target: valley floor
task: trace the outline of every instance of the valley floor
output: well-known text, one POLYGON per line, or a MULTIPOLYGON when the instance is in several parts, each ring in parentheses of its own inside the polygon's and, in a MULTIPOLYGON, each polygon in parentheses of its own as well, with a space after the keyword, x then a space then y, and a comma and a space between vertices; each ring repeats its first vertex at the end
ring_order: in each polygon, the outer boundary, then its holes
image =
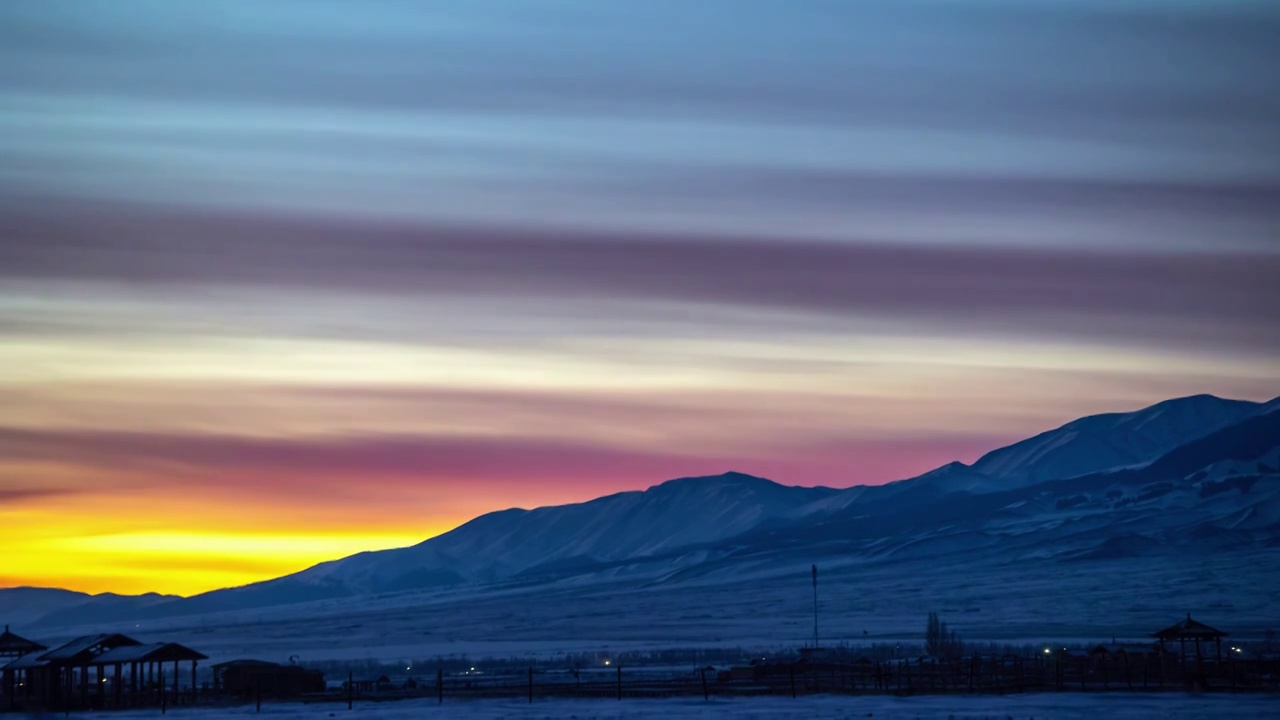
MULTIPOLYGON (((1092 720, 1096 718, 1255 718, 1280 716, 1280 696, 1272 694, 1100 693, 1076 694, 1065 693, 1000 696, 924 696, 908 697, 819 695, 796 699, 771 697, 703 700, 686 698, 637 700, 542 700, 531 704, 521 701, 491 700, 449 703, 441 707, 432 701, 408 701, 385 703, 357 703, 351 712, 343 705, 265 704, 259 716, 253 707, 176 710, 170 712, 181 720, 264 717, 280 720, 311 718, 384 718, 388 720, 406 720, 433 716, 479 720, 565 718, 630 719, 661 717, 671 720, 720 717, 798 719, 874 718, 878 720, 967 720, 1012 718, 1042 720, 1092 720)), ((140 720, 159 716, 155 709, 91 715, 119 720, 140 720)), ((90 718, 89 714, 72 714, 72 718, 90 718)))
MULTIPOLYGON (((774 650, 798 647, 811 638, 813 620, 807 559, 793 569, 770 567, 758 578, 708 576, 695 583, 582 585, 555 583, 483 590, 412 594, 159 621, 130 626, 102 624, 60 629, 38 637, 46 641, 99 632, 125 632, 148 641, 168 640, 184 643, 209 655, 212 663, 244 657, 282 661, 296 654, 302 664, 372 660, 396 662, 466 655, 473 659, 513 657, 551 659, 564 653, 728 647, 774 650)), ((1154 558, 1085 563, 1012 561, 995 565, 987 558, 938 564, 931 560, 854 564, 843 568, 829 561, 820 603, 823 642, 859 645, 902 642, 905 648, 920 643, 927 612, 935 610, 968 640, 1040 644, 1098 643, 1113 639, 1140 641, 1190 613, 1244 641, 1259 639, 1275 625, 1274 594, 1280 583, 1280 553, 1268 551, 1195 558, 1154 558)))

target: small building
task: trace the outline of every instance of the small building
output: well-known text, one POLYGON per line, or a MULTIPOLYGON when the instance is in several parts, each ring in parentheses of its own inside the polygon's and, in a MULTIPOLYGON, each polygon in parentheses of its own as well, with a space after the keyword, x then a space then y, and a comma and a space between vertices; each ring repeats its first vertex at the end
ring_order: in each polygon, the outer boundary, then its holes
POLYGON ((385 675, 379 676, 358 676, 351 679, 350 684, 356 693, 371 693, 386 692, 395 688, 389 677, 385 675))
POLYGON ((213 666, 215 690, 246 698, 260 694, 265 697, 284 698, 325 691, 326 687, 323 672, 298 666, 251 659, 240 659, 217 664, 213 666))
POLYGON ((1138 657, 1157 656, 1162 652, 1158 644, 1154 642, 1148 643, 1118 643, 1114 641, 1110 643, 1100 644, 1091 649, 1090 654, 1096 656, 1121 656, 1138 657))

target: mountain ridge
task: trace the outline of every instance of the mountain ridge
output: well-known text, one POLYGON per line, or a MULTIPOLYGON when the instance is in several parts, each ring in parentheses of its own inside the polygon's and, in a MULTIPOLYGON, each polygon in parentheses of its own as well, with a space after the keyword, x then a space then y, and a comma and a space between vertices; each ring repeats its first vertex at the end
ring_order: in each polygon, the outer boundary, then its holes
MULTIPOLYGON (((138 616, 165 617, 438 588, 481 586, 497 582, 540 582, 602 571, 683 578, 747 553, 768 554, 777 542, 841 544, 852 552, 928 553, 949 525, 979 529, 968 541, 984 547, 990 523, 1025 522, 1035 531, 1038 517, 1091 508, 1077 520, 1088 525, 1105 512, 1127 513, 1161 498, 1200 502, 1214 513, 1248 513, 1269 518, 1272 508, 1240 499, 1259 487, 1244 480, 1233 455, 1266 454, 1280 436, 1280 398, 1262 404, 1199 395, 1165 401, 1137 411, 1088 416, 986 454, 971 466, 952 462, 916 477, 885 485, 842 488, 788 486, 742 472, 680 478, 568 505, 508 509, 482 515, 446 533, 405 548, 366 552, 322 563, 280 578, 185 598, 154 596, 135 601, 86 597, 64 603, 38 618, 40 624, 70 625, 79 617, 108 622, 138 616), (1216 466, 1223 487, 1186 487, 1185 474, 1216 466), (1039 481, 1046 467, 1063 471, 1094 466, 1120 457, 1122 465, 1039 481), (854 542, 877 540, 883 547, 872 551, 854 542), (1101 459, 1095 456, 1099 443, 1115 451, 1101 459), (907 532, 925 533, 912 541, 907 532)), ((1080 558, 1168 544, 1144 536, 1141 541, 1103 541, 1071 550, 1080 558)), ((1058 536, 1055 542, 1080 545, 1078 540, 1058 536)), ((1265 541, 1266 524, 1252 532, 1265 541)), ((8 606, 4 590, 0 590, 0 610, 8 606)))

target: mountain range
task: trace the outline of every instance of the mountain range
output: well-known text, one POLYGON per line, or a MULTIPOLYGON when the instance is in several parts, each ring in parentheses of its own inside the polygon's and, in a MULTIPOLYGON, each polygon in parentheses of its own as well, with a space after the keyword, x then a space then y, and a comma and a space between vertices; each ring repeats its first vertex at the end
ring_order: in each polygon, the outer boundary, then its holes
POLYGON ((836 566, 958 556, 987 558, 991 564, 1025 561, 1075 564, 1181 553, 1228 553, 1280 546, 1280 398, 1264 404, 1201 395, 1166 401, 1135 412, 1089 416, 986 454, 971 465, 956 462, 898 483, 842 489, 786 486, 740 472, 671 480, 641 491, 622 492, 575 505, 495 511, 412 547, 356 554, 277 579, 190 597, 96 595, 36 588, 0 589, 0 616, 15 624, 52 628, 189 616, 442 590, 459 591, 616 582, 652 586, 692 584, 784 572, 811 561, 836 566))

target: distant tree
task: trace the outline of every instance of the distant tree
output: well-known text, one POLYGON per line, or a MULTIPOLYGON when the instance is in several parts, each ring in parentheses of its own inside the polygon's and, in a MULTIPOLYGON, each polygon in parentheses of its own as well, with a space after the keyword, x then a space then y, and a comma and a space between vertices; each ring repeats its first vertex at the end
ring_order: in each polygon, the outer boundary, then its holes
POLYGON ((948 629, 946 622, 941 620, 936 612, 931 611, 928 615, 925 648, 928 655, 939 657, 959 657, 963 651, 963 644, 956 632, 948 629))

